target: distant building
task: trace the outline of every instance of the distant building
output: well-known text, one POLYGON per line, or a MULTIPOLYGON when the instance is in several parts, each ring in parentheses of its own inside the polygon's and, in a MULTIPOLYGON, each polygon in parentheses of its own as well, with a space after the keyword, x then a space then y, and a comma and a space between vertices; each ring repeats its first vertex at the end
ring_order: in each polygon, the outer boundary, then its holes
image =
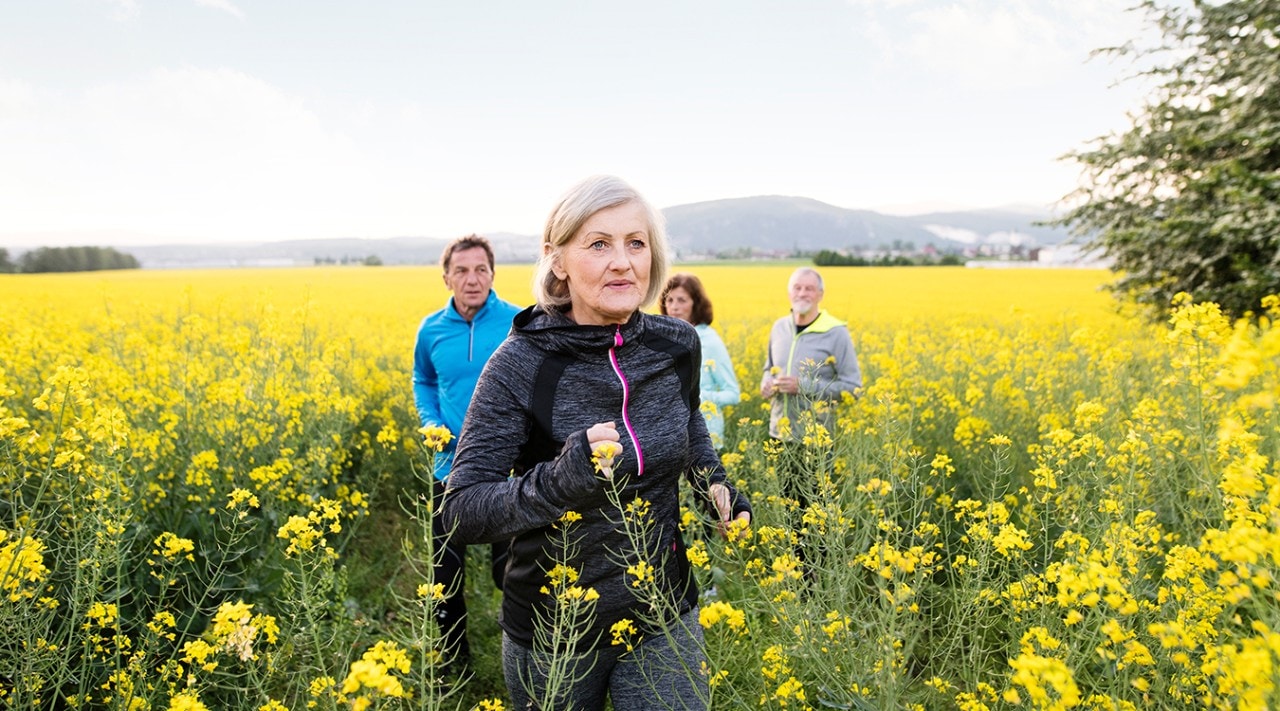
POLYGON ((1062 267, 1095 268, 1111 268, 1114 260, 1105 257, 1097 250, 1088 249, 1079 245, 1069 244, 1042 247, 1037 256, 1037 262, 1043 266, 1062 267))

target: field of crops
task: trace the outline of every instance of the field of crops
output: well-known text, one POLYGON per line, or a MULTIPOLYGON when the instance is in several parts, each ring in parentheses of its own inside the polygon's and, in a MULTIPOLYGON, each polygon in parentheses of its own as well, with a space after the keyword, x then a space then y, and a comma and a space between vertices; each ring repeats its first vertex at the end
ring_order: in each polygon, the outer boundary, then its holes
MULTIPOLYGON (((1257 320, 1230 323, 1212 305, 1183 301, 1169 323, 1150 324, 1116 311, 1099 270, 827 269, 824 307, 850 323, 867 385, 860 398, 842 405, 835 431, 812 431, 803 469, 814 494, 804 511, 782 494, 781 467, 757 390, 769 322, 785 312, 788 266, 698 266, 745 395, 727 414, 725 466, 756 506, 753 525, 725 539, 710 537, 691 511, 686 533, 701 586, 716 589, 702 604, 713 708, 836 709, 1260 709, 1280 707, 1280 328, 1280 299, 1268 296, 1257 320), (815 570, 801 575, 797 551, 815 570)), ((342 268, 0 276, 0 630, 0 709, 504 709, 494 591, 478 546, 470 564, 472 677, 445 677, 431 611, 441 592, 430 581, 428 512, 418 495, 432 455, 415 430, 410 377, 413 338, 421 317, 443 305, 447 295, 437 268, 342 268)), ((510 301, 528 303, 531 267, 498 265, 495 289, 510 301)))

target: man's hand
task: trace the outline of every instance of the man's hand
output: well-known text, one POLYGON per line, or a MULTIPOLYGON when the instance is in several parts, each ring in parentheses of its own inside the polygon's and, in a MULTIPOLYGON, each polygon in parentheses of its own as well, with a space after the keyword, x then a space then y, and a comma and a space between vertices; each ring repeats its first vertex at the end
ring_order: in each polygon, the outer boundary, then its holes
POLYGON ((799 381, 798 376, 790 375, 779 375, 773 378, 772 385, 773 389, 777 392, 789 395, 794 395, 799 393, 799 381))

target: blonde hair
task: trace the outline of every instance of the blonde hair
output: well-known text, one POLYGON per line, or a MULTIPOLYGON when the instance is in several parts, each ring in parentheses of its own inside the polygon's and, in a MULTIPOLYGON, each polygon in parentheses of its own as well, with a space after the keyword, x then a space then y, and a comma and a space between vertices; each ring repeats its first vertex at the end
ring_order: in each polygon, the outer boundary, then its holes
POLYGON ((538 260, 532 286, 536 302, 545 310, 562 309, 570 304, 568 285, 554 274, 553 266, 564 248, 576 235, 586 221, 599 211, 628 203, 635 202, 643 208, 646 218, 651 260, 648 288, 640 307, 653 303, 664 287, 668 268, 668 249, 662 215, 630 185, 615 176, 599 175, 587 178, 571 188, 560 198, 548 217, 542 238, 543 251, 538 260))

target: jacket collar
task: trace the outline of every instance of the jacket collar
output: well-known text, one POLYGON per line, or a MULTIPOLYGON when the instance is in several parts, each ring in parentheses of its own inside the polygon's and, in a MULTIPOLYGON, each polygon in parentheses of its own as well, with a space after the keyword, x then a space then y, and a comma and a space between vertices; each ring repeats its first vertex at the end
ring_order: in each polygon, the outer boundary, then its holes
POLYGON ((556 310, 546 311, 536 304, 522 310, 513 320, 514 330, 526 335, 548 350, 579 353, 588 352, 605 352, 615 345, 615 334, 620 331, 623 337, 623 347, 640 340, 646 329, 646 315, 639 311, 633 313, 626 323, 620 325, 580 325, 568 318, 563 311, 556 310))
MULTIPOLYGON (((491 305, 497 302, 499 299, 495 289, 491 288, 485 301, 477 311, 472 320, 479 319, 491 305)), ((462 321, 466 321, 457 310, 455 304, 452 294, 448 299, 446 306, 446 313, 450 319, 462 321)))
POLYGON ((820 310, 819 314, 815 320, 804 329, 804 333, 821 333, 829 331, 837 327, 845 325, 845 322, 833 316, 825 310, 820 310))

